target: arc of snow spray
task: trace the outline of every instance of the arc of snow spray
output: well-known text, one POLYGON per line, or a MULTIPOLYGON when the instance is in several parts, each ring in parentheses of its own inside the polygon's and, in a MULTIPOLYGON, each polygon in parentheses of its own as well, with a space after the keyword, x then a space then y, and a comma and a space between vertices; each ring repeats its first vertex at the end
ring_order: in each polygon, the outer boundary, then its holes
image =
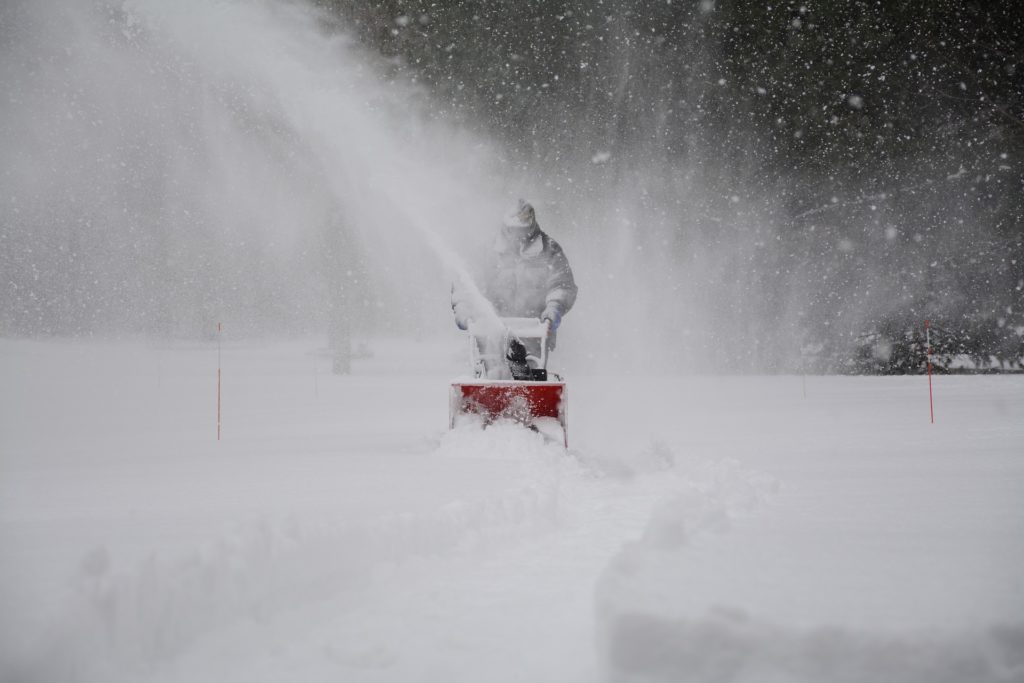
POLYGON ((404 211, 404 215, 408 221, 421 235, 427 244, 446 267, 453 271, 469 295, 476 313, 493 322, 496 327, 501 328, 500 318, 493 305, 481 292, 464 261, 460 256, 445 244, 440 235, 410 212, 404 211))

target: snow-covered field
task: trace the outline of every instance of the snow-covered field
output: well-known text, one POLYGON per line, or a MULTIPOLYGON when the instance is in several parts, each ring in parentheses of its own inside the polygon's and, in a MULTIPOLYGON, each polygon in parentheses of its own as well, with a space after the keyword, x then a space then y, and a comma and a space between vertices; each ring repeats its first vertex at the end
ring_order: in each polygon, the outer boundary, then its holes
POLYGON ((570 453, 515 425, 447 432, 447 379, 461 372, 463 345, 454 337, 436 342, 373 341, 351 376, 332 376, 320 342, 224 343, 223 440, 216 441, 216 345, 0 340, 0 681, 1024 681, 1024 377, 936 377, 936 424, 929 424, 925 378, 570 376, 570 453))

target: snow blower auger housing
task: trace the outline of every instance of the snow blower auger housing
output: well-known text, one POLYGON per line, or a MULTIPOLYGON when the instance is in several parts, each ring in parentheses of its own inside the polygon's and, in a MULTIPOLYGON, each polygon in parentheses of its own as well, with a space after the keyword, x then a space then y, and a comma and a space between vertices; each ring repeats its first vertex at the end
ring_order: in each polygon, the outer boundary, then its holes
POLYGON ((454 428, 459 415, 473 414, 481 416, 485 426, 500 418, 512 419, 568 446, 566 383, 558 376, 547 371, 549 322, 531 318, 501 318, 500 325, 471 322, 468 328, 471 364, 474 378, 453 381, 450 390, 450 428, 454 428), (561 435, 551 434, 556 428, 561 435))

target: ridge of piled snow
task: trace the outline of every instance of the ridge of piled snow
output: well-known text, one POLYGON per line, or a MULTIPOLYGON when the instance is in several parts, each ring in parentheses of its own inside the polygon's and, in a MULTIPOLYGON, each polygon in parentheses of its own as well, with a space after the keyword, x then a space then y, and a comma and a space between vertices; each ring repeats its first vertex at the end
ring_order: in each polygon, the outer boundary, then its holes
POLYGON ((926 631, 894 635, 881 635, 837 627, 822 627, 805 630, 784 627, 723 606, 692 618, 668 619, 641 612, 625 611, 607 615, 602 626, 611 681, 653 682, 682 680, 730 682, 859 683, 866 681, 897 681, 901 683, 1018 683, 1024 679, 1024 628, 1019 624, 997 625, 983 631, 943 635, 926 631))
POLYGON ((617 682, 654 683, 685 680, 735 682, 840 683, 870 681, 898 681, 902 683, 1006 683, 1024 681, 1024 622, 1000 623, 979 629, 915 629, 899 632, 870 632, 843 626, 796 627, 759 617, 727 602, 690 614, 675 596, 703 589, 703 585, 686 583, 683 568, 701 553, 706 537, 726 534, 781 487, 771 478, 744 471, 735 461, 725 461, 706 466, 703 482, 699 480, 657 505, 640 539, 626 544, 604 571, 596 591, 596 634, 609 680, 617 682))

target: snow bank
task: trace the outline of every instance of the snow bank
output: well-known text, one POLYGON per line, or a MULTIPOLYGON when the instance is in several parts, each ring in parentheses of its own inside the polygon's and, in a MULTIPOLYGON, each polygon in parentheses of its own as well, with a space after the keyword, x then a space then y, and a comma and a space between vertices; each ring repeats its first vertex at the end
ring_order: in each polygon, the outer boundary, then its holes
MULTIPOLYGON (((662 501, 655 509, 641 538, 624 546, 605 570, 596 590, 596 625, 598 648, 609 680, 653 683, 658 681, 841 682, 888 681, 937 683, 1024 681, 1024 622, 999 624, 980 630, 921 629, 904 632, 869 631, 833 626, 802 628, 777 623, 724 603, 700 612, 687 613, 679 596, 709 588, 686 580, 685 566, 700 556, 708 536, 727 534, 781 487, 775 480, 745 470, 732 460, 705 466, 703 474, 679 493, 662 501)), ((756 579, 757 568, 747 567, 740 575, 756 579)))
POLYGON ((869 633, 826 627, 805 631, 784 628, 737 611, 724 608, 691 618, 669 619, 639 612, 624 611, 607 613, 601 625, 611 681, 668 681, 833 682, 896 681, 907 683, 1019 682, 1024 679, 1024 625, 995 626, 984 632, 950 636, 925 632, 888 637, 869 633))

